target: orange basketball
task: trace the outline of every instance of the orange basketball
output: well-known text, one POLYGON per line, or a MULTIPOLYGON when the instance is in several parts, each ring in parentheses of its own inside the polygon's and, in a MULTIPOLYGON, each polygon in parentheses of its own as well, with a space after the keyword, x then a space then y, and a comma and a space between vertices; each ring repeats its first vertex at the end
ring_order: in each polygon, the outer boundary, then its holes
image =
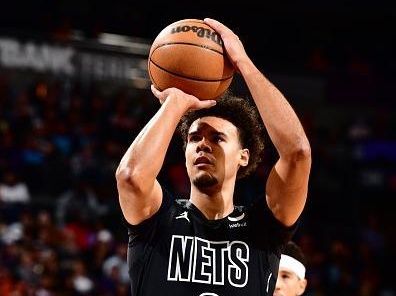
POLYGON ((212 99, 216 99, 224 93, 230 85, 232 81, 234 73, 234 68, 229 60, 223 47, 223 42, 219 34, 201 20, 197 19, 185 19, 173 23, 164 28, 158 35, 153 42, 149 53, 148 68, 150 78, 155 87, 161 90, 172 87, 179 88, 185 92, 193 95, 202 100, 212 99))

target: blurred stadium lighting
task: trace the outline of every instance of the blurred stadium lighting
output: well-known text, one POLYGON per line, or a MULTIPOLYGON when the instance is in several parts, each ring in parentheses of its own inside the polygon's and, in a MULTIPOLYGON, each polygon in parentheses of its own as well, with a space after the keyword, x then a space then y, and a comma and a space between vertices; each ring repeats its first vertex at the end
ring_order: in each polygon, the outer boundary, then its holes
POLYGON ((127 49, 133 53, 137 54, 148 55, 151 46, 148 40, 138 38, 134 38, 122 35, 107 33, 100 33, 98 37, 98 41, 103 44, 110 45, 119 46, 127 49))

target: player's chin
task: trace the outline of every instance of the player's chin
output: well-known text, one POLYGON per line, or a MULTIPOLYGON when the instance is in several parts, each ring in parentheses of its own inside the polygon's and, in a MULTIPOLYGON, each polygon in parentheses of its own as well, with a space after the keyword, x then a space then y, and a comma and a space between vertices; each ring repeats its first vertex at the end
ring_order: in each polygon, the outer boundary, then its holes
POLYGON ((211 187, 218 184, 218 181, 216 177, 211 174, 207 172, 201 172, 196 175, 195 176, 192 181, 194 185, 198 187, 199 188, 206 188, 211 187))

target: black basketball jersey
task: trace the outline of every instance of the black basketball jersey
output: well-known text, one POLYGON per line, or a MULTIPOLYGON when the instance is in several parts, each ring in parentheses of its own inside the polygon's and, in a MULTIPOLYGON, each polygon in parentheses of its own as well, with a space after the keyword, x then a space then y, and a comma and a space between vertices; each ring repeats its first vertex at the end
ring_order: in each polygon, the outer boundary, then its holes
POLYGON ((250 207, 238 207, 227 217, 216 220, 209 220, 191 203, 187 200, 174 200, 170 194, 164 190, 163 201, 159 211, 150 218, 137 225, 131 225, 126 222, 129 236, 128 261, 132 292, 132 296, 226 296, 243 295, 260 296, 273 294, 276 281, 281 249, 294 233, 297 223, 293 226, 288 228, 282 225, 273 215, 269 209, 264 198, 260 199, 250 207))

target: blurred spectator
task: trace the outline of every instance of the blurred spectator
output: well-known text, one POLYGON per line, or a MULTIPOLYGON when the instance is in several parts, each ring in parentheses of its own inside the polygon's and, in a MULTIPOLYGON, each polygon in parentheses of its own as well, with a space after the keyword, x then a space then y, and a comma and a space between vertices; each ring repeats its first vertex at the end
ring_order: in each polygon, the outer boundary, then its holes
POLYGON ((10 170, 6 170, 8 171, 4 172, 2 180, 0 184, 0 201, 4 203, 10 204, 17 203, 28 203, 31 197, 26 183, 21 180, 16 173, 10 170))
POLYGON ((78 219, 82 221, 95 221, 106 214, 108 211, 108 207, 104 204, 100 203, 95 193, 88 180, 82 179, 77 179, 68 190, 60 195, 56 202, 56 216, 58 225, 62 226, 66 224, 70 221, 76 220, 78 219))
POLYGON ((87 272, 86 264, 81 260, 75 260, 72 264, 72 273, 71 277, 72 277, 73 288, 77 296, 78 295, 92 295, 92 293, 94 289, 94 282, 89 276, 87 272))
MULTIPOLYGON (((27 185, 24 181, 20 179, 19 175, 15 172, 9 169, 6 169, 3 174, 0 184, 0 213, 8 223, 17 222, 19 215, 23 210, 29 203, 31 199, 30 193, 27 185)), ((6 235, 17 235, 18 232, 16 224, 8 229, 10 232, 6 235)))
POLYGON ((113 279, 115 282, 120 283, 124 285, 129 285, 129 280, 128 267, 126 259, 127 251, 127 243, 117 243, 115 254, 107 258, 103 263, 103 271, 106 276, 113 279))

